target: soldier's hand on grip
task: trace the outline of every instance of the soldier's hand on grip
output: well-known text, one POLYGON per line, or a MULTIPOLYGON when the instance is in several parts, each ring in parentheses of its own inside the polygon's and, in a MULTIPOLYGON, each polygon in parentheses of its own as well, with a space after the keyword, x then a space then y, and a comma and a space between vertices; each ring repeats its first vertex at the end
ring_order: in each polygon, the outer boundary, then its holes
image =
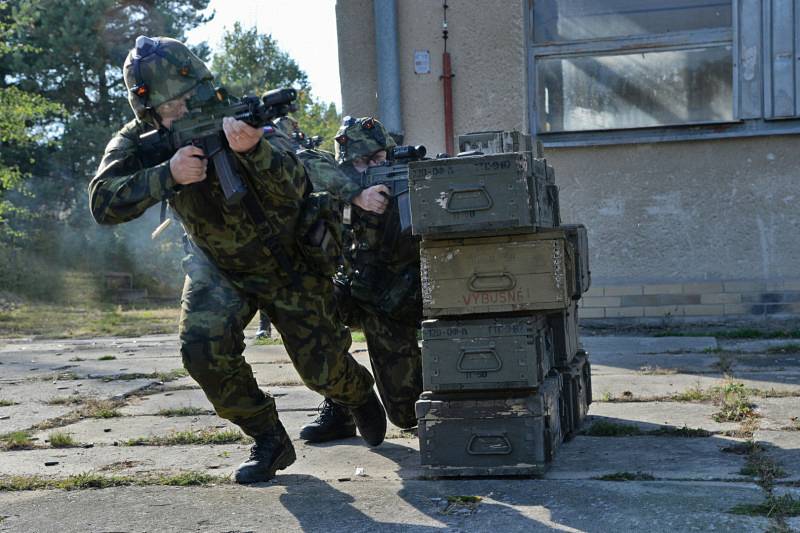
POLYGON ((242 121, 237 120, 231 117, 225 117, 223 120, 223 128, 230 147, 234 152, 244 153, 248 152, 256 146, 262 137, 263 133, 262 129, 253 127, 242 121))
POLYGON ((171 173, 175 182, 182 185, 186 185, 203 181, 206 177, 208 162, 202 149, 194 146, 186 146, 179 149, 172 157, 169 163, 171 173))
POLYGON ((357 196, 353 199, 352 203, 364 210, 378 214, 384 213, 388 205, 390 190, 384 185, 375 185, 364 190, 357 196))

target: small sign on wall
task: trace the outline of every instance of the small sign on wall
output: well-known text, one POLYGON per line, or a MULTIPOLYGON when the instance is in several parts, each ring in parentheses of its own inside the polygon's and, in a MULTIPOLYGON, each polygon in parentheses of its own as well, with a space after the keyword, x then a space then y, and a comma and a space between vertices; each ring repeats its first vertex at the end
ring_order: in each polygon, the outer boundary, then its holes
POLYGON ((414 70, 416 74, 429 74, 431 70, 430 59, 430 52, 427 50, 414 50, 414 70))

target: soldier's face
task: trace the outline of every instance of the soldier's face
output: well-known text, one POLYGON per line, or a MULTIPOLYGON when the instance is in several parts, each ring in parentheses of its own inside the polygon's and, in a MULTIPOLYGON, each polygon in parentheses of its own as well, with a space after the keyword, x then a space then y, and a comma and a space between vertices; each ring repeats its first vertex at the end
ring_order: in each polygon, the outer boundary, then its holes
POLYGON ((382 164, 386 161, 387 154, 386 150, 379 150, 371 155, 353 159, 353 166, 357 172, 361 173, 365 172, 368 168, 378 166, 382 164))
POLYGON ((183 117, 188 111, 187 102, 191 96, 192 92, 191 92, 180 97, 163 103, 156 108, 156 111, 161 118, 162 125, 166 128, 170 128, 173 122, 183 117))

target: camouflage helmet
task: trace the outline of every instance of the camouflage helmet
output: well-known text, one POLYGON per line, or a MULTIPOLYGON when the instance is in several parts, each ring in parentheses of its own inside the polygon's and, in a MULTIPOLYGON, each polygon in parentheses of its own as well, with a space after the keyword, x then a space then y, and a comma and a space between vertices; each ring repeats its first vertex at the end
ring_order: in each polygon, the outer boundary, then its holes
POLYGON ((152 112, 161 104, 184 95, 199 85, 209 84, 213 76, 201 59, 194 54, 182 43, 174 39, 163 37, 152 38, 144 36, 139 36, 133 49, 128 53, 123 68, 124 81, 128 91, 128 100, 137 118, 143 121, 154 118, 152 112))
POLYGON ((379 121, 371 117, 354 118, 346 116, 335 138, 336 142, 335 146, 336 150, 337 162, 341 164, 352 161, 357 158, 371 155, 380 150, 388 150, 396 145, 394 140, 379 121))

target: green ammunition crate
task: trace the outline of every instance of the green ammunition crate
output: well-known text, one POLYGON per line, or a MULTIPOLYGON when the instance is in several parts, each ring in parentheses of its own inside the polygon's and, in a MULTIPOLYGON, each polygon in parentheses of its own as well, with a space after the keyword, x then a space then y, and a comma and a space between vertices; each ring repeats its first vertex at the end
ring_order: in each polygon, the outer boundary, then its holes
POLYGON ((576 356, 579 349, 578 330, 578 313, 577 302, 573 301, 567 308, 559 312, 547 315, 548 324, 552 331, 554 358, 554 366, 564 367, 570 364, 576 356))
POLYGON ((574 361, 565 369, 560 370, 563 383, 563 390, 562 399, 566 408, 565 416, 562 420, 562 427, 566 437, 571 438, 578 432, 586 418, 592 400, 591 377, 591 369, 588 357, 584 351, 580 350, 574 361))
POLYGON ((546 164, 536 164, 530 153, 525 152, 416 161, 409 164, 409 186, 411 205, 412 233, 427 239, 532 232, 539 228, 551 228, 556 224, 554 202, 558 201, 557 189, 550 187, 546 164))
POLYGON ((562 225, 558 229, 564 231, 567 239, 572 245, 575 252, 575 256, 576 268, 575 269, 576 279, 574 299, 580 299, 585 292, 590 288, 591 280, 591 273, 589 263, 588 238, 586 227, 579 224, 577 225, 562 225))
POLYGON ((548 238, 539 233, 465 239, 422 241, 420 250, 423 309, 425 316, 432 318, 470 314, 540 311, 560 311, 570 304, 574 291, 574 260, 572 248, 562 234, 548 232, 548 238))
POLYGON ((517 152, 532 152, 533 150, 530 135, 517 131, 487 131, 464 134, 458 136, 458 144, 460 152, 479 151, 485 154, 491 154, 517 152))
POLYGON ((561 377, 557 373, 547 378, 537 392, 522 397, 461 399, 455 396, 445 398, 424 393, 416 404, 421 464, 429 469, 430 474, 441 477, 453 476, 542 475, 563 439, 560 416, 560 399, 561 377))
POLYGON ((538 387, 554 364, 554 352, 553 333, 544 315, 533 316, 454 320, 427 320, 422 323, 422 370, 424 391, 448 392, 493 389, 532 389, 538 387))

